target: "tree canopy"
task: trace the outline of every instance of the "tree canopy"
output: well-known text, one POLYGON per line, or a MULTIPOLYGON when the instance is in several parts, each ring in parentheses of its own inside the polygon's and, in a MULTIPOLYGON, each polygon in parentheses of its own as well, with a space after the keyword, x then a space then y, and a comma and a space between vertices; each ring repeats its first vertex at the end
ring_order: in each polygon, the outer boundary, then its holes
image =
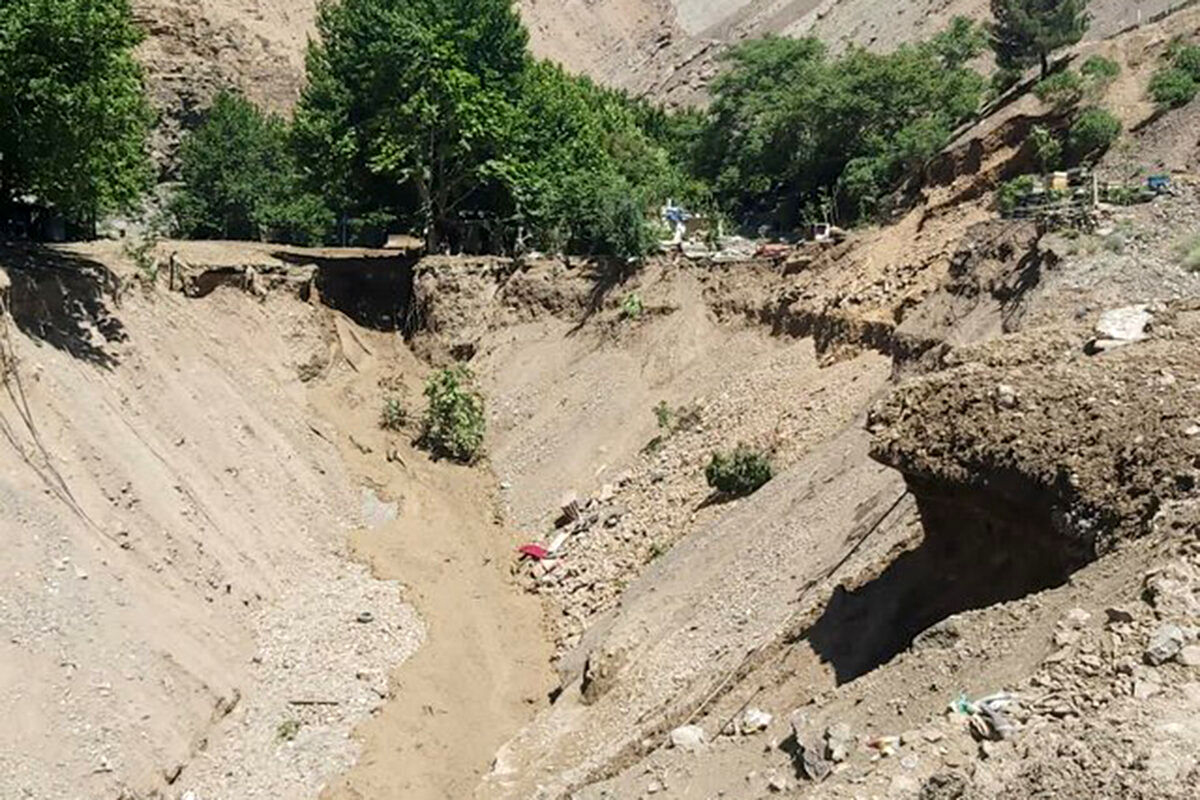
POLYGON ((687 192, 691 186, 666 139, 676 134, 666 113, 529 55, 526 32, 508 0, 323 0, 318 17, 319 42, 309 45, 307 85, 294 119, 294 143, 308 181, 338 211, 384 209, 423 228, 430 249, 449 244, 468 249, 502 250, 525 245, 638 256, 651 246, 646 212, 673 192, 687 192))
POLYGON ((1040 65, 1043 77, 1049 72, 1049 56, 1056 50, 1079 42, 1090 26, 1090 17, 1086 10, 1091 0, 991 0, 991 9, 994 20, 991 26, 992 45, 999 66, 1004 70, 1025 69, 1034 65, 1040 65))
POLYGON ((143 36, 133 22, 128 0, 5 0, 0 5, 0 203, 28 193, 76 218, 92 218, 96 213, 130 206, 147 186, 152 172, 145 141, 153 118, 143 92, 142 74, 132 52, 143 36))
POLYGON ((180 149, 179 168, 182 186, 171 205, 180 234, 198 238, 248 239, 272 238, 302 244, 314 244, 328 238, 334 227, 333 215, 320 197, 305 190, 299 179, 299 172, 291 151, 288 124, 278 116, 267 114, 239 94, 223 91, 216 96, 198 128, 184 136, 180 149))
MULTIPOLYGON (((345 200, 373 175, 388 179, 396 193, 413 193, 431 246, 436 245, 454 211, 470 206, 472 197, 480 192, 484 166, 498 154, 503 132, 510 129, 519 83, 527 61, 527 34, 509 0, 321 0, 317 21, 319 40, 310 45, 307 59, 308 81, 296 113, 295 127, 298 150, 313 179, 334 189, 345 200)), ((408 198, 397 198, 397 205, 412 204, 408 198)))
POLYGON ((770 213, 786 226, 805 216, 805 208, 833 206, 852 219, 876 210, 883 193, 902 177, 918 169, 947 143, 954 129, 978 110, 985 81, 964 65, 982 51, 983 40, 976 25, 957 19, 946 32, 920 45, 906 45, 889 54, 878 54, 856 47, 833 59, 818 40, 769 37, 737 46, 726 55, 727 69, 714 81, 711 121, 696 146, 696 167, 730 208, 743 214, 770 213))

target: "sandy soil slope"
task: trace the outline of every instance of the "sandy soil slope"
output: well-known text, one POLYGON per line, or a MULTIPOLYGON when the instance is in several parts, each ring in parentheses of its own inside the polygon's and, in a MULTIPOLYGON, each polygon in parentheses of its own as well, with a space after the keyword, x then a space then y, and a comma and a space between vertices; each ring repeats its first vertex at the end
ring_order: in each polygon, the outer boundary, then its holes
MULTIPOLYGON (((327 785, 333 797, 447 797, 467 791, 488 768, 494 750, 526 721, 552 688, 538 602, 514 587, 508 571, 516 539, 497 523, 497 505, 486 472, 432 463, 411 447, 411 435, 383 434, 378 425, 381 397, 405 386, 416 396, 426 371, 395 334, 367 329, 316 301, 338 305, 346 283, 372 270, 372 258, 404 271, 403 257, 360 251, 293 251, 242 243, 163 243, 160 254, 176 253, 185 294, 166 290, 166 268, 155 288, 146 287, 115 244, 3 252, 5 392, 0 400, 0 525, 8 543, 0 607, 4 637, 0 695, 16 721, 0 739, 0 795, 31 798, 164 797, 314 797, 327 785)), ((385 301, 370 308, 387 319, 393 308, 385 301)), ((350 301, 346 313, 368 313, 350 301)))
POLYGON ((223 290, 199 303, 163 292, 126 291, 118 308, 112 295, 126 268, 114 245, 41 252, 5 251, 0 258, 11 284, 5 327, 6 390, 0 400, 0 523, 8 544, 0 603, 5 649, 1 694, 19 724, 6 727, 0 750, 0 795, 16 797, 111 797, 152 788, 194 789, 201 796, 294 796, 312 791, 330 770, 353 761, 354 747, 345 735, 378 701, 386 670, 416 650, 422 626, 393 583, 379 582, 347 558, 346 529, 360 524, 356 494, 332 446, 313 432, 298 367, 324 348, 320 310, 285 295, 258 302, 248 294, 223 290), (291 719, 300 726, 290 741, 279 737, 291 719), (375 615, 373 626, 354 621, 365 608, 375 615))

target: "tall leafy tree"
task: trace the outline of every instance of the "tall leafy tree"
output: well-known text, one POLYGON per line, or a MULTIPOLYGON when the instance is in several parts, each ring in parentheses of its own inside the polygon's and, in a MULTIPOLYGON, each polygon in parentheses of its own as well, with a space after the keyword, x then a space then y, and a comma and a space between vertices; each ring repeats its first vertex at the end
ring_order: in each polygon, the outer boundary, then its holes
POLYGON ((1006 70, 1024 69, 1039 63, 1043 78, 1049 71, 1049 58, 1054 51, 1080 41, 1090 25, 1090 17, 1086 10, 1091 0, 991 0, 991 9, 994 20, 991 26, 992 44, 999 66, 1006 70))
POLYGON ((698 166, 728 206, 746 216, 769 215, 785 227, 828 206, 832 194, 837 209, 852 219, 873 212, 886 192, 905 175, 919 169, 948 142, 955 128, 977 111, 984 85, 983 78, 963 65, 980 52, 979 32, 966 22, 954 22, 948 31, 923 44, 903 46, 885 55, 854 47, 832 59, 817 40, 764 39, 745 43, 729 52, 726 71, 714 82, 711 121, 699 147, 698 166))
POLYGON ((0 4, 0 202, 10 201, 16 196, 29 193, 80 219, 133 204, 152 177, 145 142, 153 117, 143 91, 142 74, 132 52, 143 36, 133 22, 128 0, 3 0, 0 4))
POLYGON ((498 157, 487 168, 504 194, 498 206, 521 226, 536 247, 621 256, 640 256, 653 245, 646 214, 671 196, 685 202, 694 199, 696 190, 671 154, 668 141, 674 135, 661 112, 622 93, 599 86, 586 77, 572 76, 555 63, 531 61, 521 80, 516 109, 498 157))
POLYGON ((467 208, 486 182, 482 171, 494 160, 514 109, 519 83, 527 62, 527 34, 509 0, 322 0, 317 15, 318 41, 311 43, 307 57, 308 79, 294 121, 297 146, 315 181, 328 185, 346 201, 372 176, 385 178, 392 185, 398 206, 414 199, 431 248, 436 246, 455 212, 467 208))
POLYGON ((333 229, 333 216, 319 197, 303 189, 290 148, 288 127, 280 117, 266 113, 237 93, 219 92, 198 127, 184 138, 179 153, 179 168, 182 187, 171 204, 180 234, 197 238, 251 239, 276 238, 303 244, 316 244, 333 229))

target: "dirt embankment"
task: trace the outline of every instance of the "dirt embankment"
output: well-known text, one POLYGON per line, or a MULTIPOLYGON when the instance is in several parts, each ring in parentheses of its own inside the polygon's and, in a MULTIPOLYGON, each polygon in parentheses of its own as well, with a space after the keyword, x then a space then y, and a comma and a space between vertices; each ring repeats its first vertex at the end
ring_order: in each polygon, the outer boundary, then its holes
POLYGON ((0 744, 0 795, 50 798, 139 796, 156 789, 172 797, 190 788, 200 796, 297 796, 311 792, 329 770, 352 764, 356 750, 347 735, 386 692, 386 672, 417 649, 422 625, 392 583, 378 581, 350 560, 344 529, 358 523, 357 496, 334 447, 313 431, 302 377, 308 364, 329 358, 323 310, 281 292, 258 300, 248 293, 220 291, 204 304, 162 290, 142 292, 115 245, 54 250, 5 250, 4 391, 0 396, 0 526, 7 535, 6 580, 0 594, 5 640, 0 694, 16 720, 0 744), (370 626, 355 621, 364 610, 374 615, 370 626))
POLYGON ((487 472, 432 463, 412 447, 413 430, 389 434, 378 427, 382 398, 394 394, 416 402, 427 367, 411 356, 395 331, 405 318, 412 264, 402 255, 364 251, 297 251, 250 244, 162 243, 157 285, 124 258, 117 244, 0 252, 4 394, 0 396, 0 526, 12 539, 5 564, 15 578, 0 589, 0 617, 6 632, 0 695, 17 720, 0 746, 0 795, 17 797, 306 797, 329 785, 328 797, 447 797, 470 792, 497 748, 547 697, 550 668, 537 603, 512 587, 507 568, 516 539, 500 524, 487 472))

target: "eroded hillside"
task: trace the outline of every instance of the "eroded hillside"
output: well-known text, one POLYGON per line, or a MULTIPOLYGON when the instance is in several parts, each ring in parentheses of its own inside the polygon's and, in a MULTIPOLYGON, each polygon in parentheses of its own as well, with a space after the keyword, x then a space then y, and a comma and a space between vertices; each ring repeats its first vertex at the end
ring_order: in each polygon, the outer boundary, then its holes
MULTIPOLYGON (((1172 191, 1142 205, 1100 208, 1095 230, 1055 231, 1033 220, 999 220, 991 201, 999 183, 1031 167, 1031 126, 1063 124, 1062 113, 1022 94, 961 135, 902 199, 894 219, 833 242, 741 261, 662 255, 643 263, 432 256, 390 251, 305 250, 244 243, 161 242, 140 266, 115 244, 0 250, 4 388, 0 401, 0 523, 10 543, 0 601, 4 637, 0 695, 16 721, 0 739, 0 796, 30 797, 621 798, 759 798, 782 791, 808 797, 1195 797, 1200 785, 1199 403, 1200 279, 1179 249, 1200 236, 1196 103, 1164 114, 1144 101, 1149 74, 1172 35, 1200 33, 1200 13, 1191 10, 1113 41, 1085 43, 1076 56, 1105 53, 1122 67, 1108 98, 1130 132, 1097 169, 1121 180, 1167 171, 1172 191), (420 447, 426 377, 451 362, 470 366, 487 401, 485 459, 472 467, 436 460, 420 447), (776 474, 754 494, 736 499, 711 490, 703 473, 712 453, 741 443, 768 453, 776 474)), ((687 9, 691 26, 718 25, 714 4, 687 9)))

